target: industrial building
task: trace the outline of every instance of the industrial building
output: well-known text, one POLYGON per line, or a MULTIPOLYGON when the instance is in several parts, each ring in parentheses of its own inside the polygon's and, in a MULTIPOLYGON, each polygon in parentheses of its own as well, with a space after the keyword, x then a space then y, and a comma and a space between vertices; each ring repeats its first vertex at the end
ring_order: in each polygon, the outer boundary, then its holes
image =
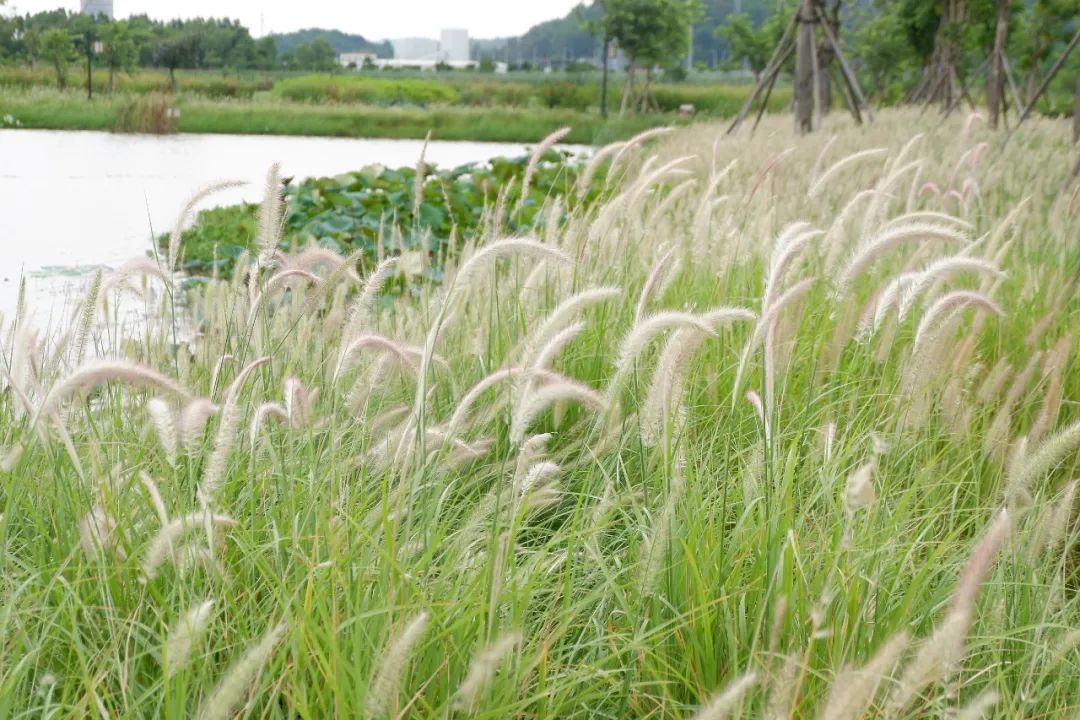
POLYGON ((393 47, 395 61, 443 62, 452 65, 470 62, 470 43, 468 31, 464 29, 442 29, 439 40, 415 37, 396 39, 390 41, 393 47))
POLYGON ((81 13, 84 15, 94 16, 103 15, 110 19, 114 18, 113 0, 81 0, 81 13))
POLYGON ((464 29, 442 29, 438 49, 438 59, 445 62, 466 62, 470 60, 470 45, 468 31, 464 29))
POLYGON ((363 68, 368 61, 373 64, 377 59, 377 55, 370 52, 349 52, 339 54, 339 62, 342 67, 363 68))
POLYGON ((391 40, 395 60, 423 60, 434 61, 438 60, 439 44, 435 39, 411 37, 391 40))

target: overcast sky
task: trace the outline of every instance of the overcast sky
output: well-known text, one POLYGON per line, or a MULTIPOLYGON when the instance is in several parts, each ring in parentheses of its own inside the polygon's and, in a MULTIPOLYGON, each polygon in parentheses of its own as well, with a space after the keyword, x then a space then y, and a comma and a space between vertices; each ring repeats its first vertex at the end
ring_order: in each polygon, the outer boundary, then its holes
MULTIPOLYGON (((146 14, 154 18, 210 16, 238 19, 256 35, 266 32, 284 32, 312 27, 335 28, 376 40, 410 36, 437 37, 441 28, 466 28, 472 37, 483 38, 520 34, 538 22, 562 16, 581 0, 179 0, 114 0, 115 15, 120 18, 133 14, 146 14)), ((79 0, 8 0, 9 13, 12 5, 19 14, 36 12, 63 7, 73 11, 79 8, 79 0)))

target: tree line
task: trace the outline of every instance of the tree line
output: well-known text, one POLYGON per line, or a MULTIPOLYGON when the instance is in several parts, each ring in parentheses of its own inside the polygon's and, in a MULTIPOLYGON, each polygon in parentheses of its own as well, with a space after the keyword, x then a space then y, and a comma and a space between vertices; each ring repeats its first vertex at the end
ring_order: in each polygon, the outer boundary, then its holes
POLYGON ((111 79, 119 72, 129 72, 141 67, 166 68, 174 79, 177 69, 271 70, 276 69, 328 71, 338 67, 338 53, 325 38, 317 37, 279 52, 275 37, 253 38, 249 30, 236 20, 208 18, 161 21, 142 15, 114 21, 102 16, 92 17, 60 9, 32 14, 0 17, 0 63, 43 65, 56 71, 58 85, 64 85, 67 69, 90 51, 94 53, 95 63, 108 71, 111 79))
MULTIPOLYGON (((563 18, 541 23, 520 37, 473 43, 478 58, 546 64, 599 58, 604 46, 627 61, 622 110, 650 110, 650 89, 658 70, 669 80, 679 80, 689 72, 711 68, 747 69, 758 79, 800 6, 812 1, 843 49, 860 84, 873 102, 890 103, 929 97, 947 102, 971 93, 971 85, 993 84, 992 96, 1025 103, 1035 95, 1041 77, 1080 26, 1080 0, 642 0, 591 0, 563 18)), ((69 66, 91 50, 110 77, 141 67, 167 68, 173 78, 179 68, 254 70, 282 69, 327 72, 338 69, 338 50, 324 31, 304 31, 281 37, 284 53, 273 36, 255 39, 241 23, 229 19, 153 20, 143 15, 116 22, 58 10, 0 19, 0 61, 52 67, 61 86, 69 66)), ((816 46, 824 105, 830 105, 830 75, 836 75, 834 51, 828 43, 816 46)), ((1060 71, 1055 86, 1070 85, 1080 72, 1079 52, 1060 71)), ((367 43, 380 54, 389 54, 388 46, 367 43)), ((781 70, 792 73, 795 60, 788 58, 781 70)), ((350 41, 366 43, 360 36, 346 36, 350 41)))
MULTIPOLYGON (((775 50, 798 24, 796 14, 812 13, 822 35, 833 40, 814 43, 820 96, 829 107, 831 80, 838 74, 835 44, 843 48, 854 80, 878 103, 926 101, 954 105, 962 99, 973 103, 974 89, 989 85, 989 102, 1011 100, 1016 105, 1029 105, 1040 95, 1040 83, 1050 64, 1070 51, 1080 30, 1080 0, 847 0, 784 0, 770 13, 728 13, 716 21, 718 6, 727 0, 598 0, 578 10, 579 24, 594 37, 621 52, 627 62, 622 108, 650 108, 650 85, 657 68, 681 76, 696 56, 694 47, 701 25, 717 22, 711 32, 726 42, 726 67, 747 67, 757 80, 764 71, 793 72, 795 57, 776 57, 775 50), (1006 75, 1009 82, 1009 98, 1005 97, 1006 75)), ((1080 74, 1080 51, 1053 69, 1070 97, 1080 74)))

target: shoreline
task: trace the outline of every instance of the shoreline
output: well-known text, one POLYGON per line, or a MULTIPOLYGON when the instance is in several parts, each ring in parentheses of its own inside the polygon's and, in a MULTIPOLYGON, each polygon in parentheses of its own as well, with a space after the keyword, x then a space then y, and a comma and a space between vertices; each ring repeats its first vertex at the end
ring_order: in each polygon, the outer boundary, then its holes
MULTIPOLYGON (((693 116, 657 114, 602 118, 596 113, 557 109, 436 107, 390 107, 355 104, 317 104, 270 100, 234 101, 180 95, 176 104, 181 114, 175 120, 175 131, 160 135, 207 134, 341 138, 423 140, 430 131, 432 140, 449 141, 535 143, 561 127, 573 128, 566 139, 569 144, 598 145, 628 138, 648 128, 666 125, 683 125, 719 118, 704 113, 693 116)), ((73 92, 0 92, 0 116, 10 115, 19 125, 2 129, 71 130, 128 133, 116 130, 121 113, 134 97, 122 95, 95 97, 93 101, 73 92)))

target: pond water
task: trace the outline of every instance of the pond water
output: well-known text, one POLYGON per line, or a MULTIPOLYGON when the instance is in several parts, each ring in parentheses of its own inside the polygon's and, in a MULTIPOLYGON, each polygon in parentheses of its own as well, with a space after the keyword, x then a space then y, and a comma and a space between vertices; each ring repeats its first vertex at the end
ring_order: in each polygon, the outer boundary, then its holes
MULTIPOLYGON (((10 319, 17 302, 20 278, 26 277, 28 302, 39 322, 50 324, 69 310, 98 266, 114 266, 149 249, 152 235, 169 231, 180 208, 195 190, 216 180, 245 180, 246 186, 214 195, 203 207, 259 200, 266 170, 274 162, 280 162, 284 178, 334 175, 375 163, 396 167, 416 165, 423 141, 270 136, 198 135, 151 136, 91 132, 0 130, 0 314, 10 319)), ((466 142, 430 142, 426 152, 427 161, 445 167, 528 153, 525 145, 466 142)))

